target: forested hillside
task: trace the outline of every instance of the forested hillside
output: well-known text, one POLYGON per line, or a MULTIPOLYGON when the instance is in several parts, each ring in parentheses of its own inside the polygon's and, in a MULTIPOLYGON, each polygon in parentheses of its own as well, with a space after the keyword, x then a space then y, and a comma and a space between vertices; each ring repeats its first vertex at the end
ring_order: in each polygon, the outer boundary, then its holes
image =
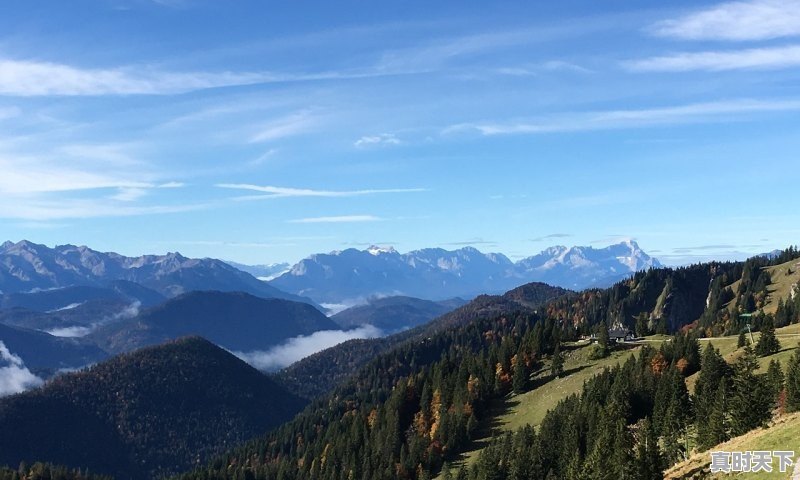
POLYGON ((339 328, 336 324, 311 305, 277 298, 262 298, 241 292, 195 291, 177 297, 155 307, 142 311, 137 317, 120 321, 100 327, 87 337, 109 352, 121 353, 156 344, 184 336, 198 335, 233 351, 263 350, 299 335, 307 335, 320 330, 331 330, 339 328))
POLYGON ((59 376, 39 389, 0 399, 0 465, 18 466, 21 461, 44 461, 114 475, 119 479, 144 479, 177 472, 205 462, 213 456, 290 419, 305 403, 281 388, 265 376, 229 353, 200 338, 187 338, 161 346, 149 348, 115 358, 80 372, 59 376))
POLYGON ((383 338, 349 341, 310 356, 288 367, 275 376, 278 380, 296 394, 311 399, 328 392, 351 376, 368 362, 380 354, 407 342, 417 342, 449 329, 465 325, 475 320, 495 317, 516 312, 531 311, 551 300, 570 293, 568 290, 539 283, 530 283, 515 289, 502 296, 481 295, 470 302, 424 325, 383 338))
MULTIPOLYGON (((219 478, 312 479, 429 479, 470 442, 480 424, 491 420, 490 402, 514 391, 523 392, 563 373, 562 342, 595 331, 600 337, 596 355, 608 355, 607 327, 616 324, 633 327, 647 334, 653 331, 679 332, 659 349, 647 348, 623 366, 606 372, 587 383, 582 395, 567 398, 546 417, 539 434, 528 428, 513 436, 496 439, 471 468, 454 473, 459 478, 584 478, 585 472, 597 472, 597 478, 659 478, 664 467, 684 457, 690 449, 766 424, 785 392, 777 373, 756 375, 756 352, 750 348, 730 367, 714 349, 706 349, 702 355, 696 338, 706 332, 695 327, 705 311, 715 278, 726 275, 731 279, 745 274, 747 263, 712 263, 677 269, 659 269, 641 273, 607 290, 594 290, 557 298, 536 311, 523 307, 512 313, 497 313, 399 344, 364 366, 354 378, 308 407, 302 414, 273 433, 215 460, 208 467, 183 475, 183 479, 219 478), (694 396, 690 396, 684 378, 701 371, 694 396), (696 408, 709 415, 695 415, 696 408)), ((760 354, 767 355, 776 348, 767 341, 759 341, 760 354)), ((789 372, 785 390, 789 393, 797 372, 789 372)), ((769 320, 762 322, 766 333, 771 328, 769 320)))
POLYGON ((65 467, 52 465, 39 462, 29 465, 24 463, 15 469, 4 467, 0 467, 0 480, 112 480, 112 477, 97 475, 77 469, 70 469, 65 467))

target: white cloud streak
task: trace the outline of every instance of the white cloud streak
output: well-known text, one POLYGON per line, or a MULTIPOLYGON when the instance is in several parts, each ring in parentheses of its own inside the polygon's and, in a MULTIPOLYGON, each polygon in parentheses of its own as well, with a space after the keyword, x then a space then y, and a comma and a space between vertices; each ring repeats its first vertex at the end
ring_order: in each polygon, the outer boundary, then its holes
POLYGON ((322 350, 352 339, 375 338, 383 335, 382 331, 370 325, 366 325, 357 329, 344 331, 338 330, 319 331, 307 336, 300 336, 290 339, 283 344, 264 351, 240 352, 232 352, 246 362, 261 370, 272 371, 280 369, 322 350))
POLYGON ((0 340, 0 365, 5 364, 5 366, 0 366, 0 396, 4 396, 22 392, 28 389, 33 388, 42 384, 43 380, 32 373, 24 365, 22 359, 18 356, 11 353, 4 343, 0 340))
POLYGON ((765 70, 787 68, 800 66, 800 45, 791 45, 778 47, 757 48, 727 51, 715 51, 689 52, 653 57, 625 62, 622 64, 626 69, 636 72, 669 72, 708 71, 713 72, 735 70, 765 70))
POLYGON ((713 7, 697 11, 678 18, 661 21, 651 26, 650 32, 658 36, 686 40, 704 40, 747 41, 773 39, 800 35, 800 0, 753 0, 722 3, 713 7))
POLYGON ((311 115, 307 112, 297 112, 279 119, 272 121, 261 126, 256 134, 252 135, 249 140, 250 143, 260 143, 269 142, 307 132, 313 129, 318 124, 319 120, 317 117, 311 115))
POLYGON ((354 142, 354 145, 359 148, 363 148, 373 146, 389 146, 400 145, 401 142, 394 134, 384 133, 376 135, 363 136, 354 142))
POLYGON ((84 337, 98 328, 98 327, 119 321, 136 317, 140 313, 141 302, 136 301, 124 308, 119 312, 105 317, 89 325, 77 326, 79 325, 52 329, 45 332, 54 336, 71 338, 84 337))
POLYGON ((469 123, 453 125, 443 130, 443 135, 474 131, 486 136, 518 134, 541 134, 631 128, 640 128, 650 126, 716 121, 722 118, 726 121, 732 120, 734 115, 741 115, 778 112, 800 111, 800 99, 770 100, 737 99, 726 101, 689 104, 659 108, 603 111, 560 115, 534 122, 492 123, 469 123))
POLYGON ((176 94, 205 89, 246 85, 274 81, 278 79, 275 75, 262 73, 248 73, 226 72, 217 73, 199 72, 180 73, 159 71, 145 66, 104 69, 83 68, 57 63, 5 59, 0 61, 0 94, 12 96, 89 96, 112 95, 153 95, 176 94))
POLYGON ((110 199, 123 202, 132 202, 137 200, 147 195, 147 190, 143 188, 119 188, 118 193, 109 197, 110 199))
POLYGON ((416 188, 373 189, 342 191, 318 190, 271 186, 262 186, 250 184, 229 184, 217 184, 216 187, 220 188, 253 191, 267 194, 261 195, 238 197, 238 199, 245 200, 254 200, 276 198, 301 197, 317 197, 334 198, 362 196, 380 194, 403 193, 415 193, 427 191, 426 189, 416 188))
POLYGON ((199 203, 195 204, 165 205, 157 205, 145 206, 114 203, 105 198, 91 199, 65 199, 55 200, 16 198, 14 204, 7 201, 0 202, 0 218, 24 220, 45 221, 71 219, 82 219, 112 217, 122 217, 179 213, 208 209, 212 204, 199 203))
POLYGON ((379 217, 371 215, 349 215, 345 216, 335 216, 315 217, 290 220, 287 223, 303 224, 326 223, 358 223, 383 221, 383 219, 379 217))

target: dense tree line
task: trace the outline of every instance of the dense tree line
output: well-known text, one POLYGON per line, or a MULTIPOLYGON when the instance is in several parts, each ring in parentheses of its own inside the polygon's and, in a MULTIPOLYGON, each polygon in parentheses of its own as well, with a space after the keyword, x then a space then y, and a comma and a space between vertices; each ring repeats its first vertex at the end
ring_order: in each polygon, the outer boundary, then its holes
POLYGON ((481 320, 458 329, 446 331, 415 344, 406 345, 373 361, 351 383, 337 389, 330 397, 317 401, 294 420, 261 440, 253 442, 213 462, 208 468, 184 475, 184 479, 217 478, 295 479, 426 479, 440 469, 445 459, 462 450, 474 435, 479 421, 486 418, 488 400, 504 396, 513 389, 520 391, 528 388, 532 372, 540 369, 543 358, 560 357, 559 346, 563 331, 557 323, 530 313, 521 313, 481 320))
MULTIPOLYGON (((581 395, 568 398, 546 416, 538 433, 529 428, 494 440, 471 470, 452 471, 444 461, 463 450, 486 414, 487 401, 527 389, 533 372, 540 371, 543 357, 551 360, 550 377, 559 376, 560 339, 564 332, 556 322, 525 314, 479 322, 376 360, 369 367, 370 373, 315 405, 278 431, 216 460, 209 467, 181 476, 185 479, 245 478, 250 479, 429 479, 442 468, 453 478, 606 478, 611 474, 627 478, 657 478, 666 466, 683 458, 699 441, 695 403, 713 412, 715 407, 702 392, 696 399, 689 396, 684 378, 700 370, 699 392, 708 391, 715 399, 722 377, 736 395, 778 395, 774 389, 752 389, 766 376, 757 376, 752 362, 730 367, 710 363, 708 350, 701 355, 696 336, 679 334, 658 349, 644 346, 639 356, 588 381, 581 395), (736 388, 737 383, 747 383, 750 389, 736 388), (598 477, 586 477, 584 472, 598 472, 598 477), (426 355, 445 351, 438 359, 426 355)), ((726 435, 763 424, 771 411, 772 402, 749 410, 747 423, 725 428, 726 435)), ((752 398, 724 403, 726 418, 731 417, 736 405, 757 405, 752 398)), ((751 349, 745 357, 755 357, 751 349)))
MULTIPOLYGON (((250 479, 429 479, 473 438, 477 424, 487 419, 487 406, 490 400, 531 388, 532 372, 553 378, 563 373, 561 342, 592 333, 606 338, 597 348, 605 350, 609 326, 640 327, 641 333, 691 331, 678 334, 659 349, 645 348, 638 358, 589 382, 582 395, 571 398, 548 415, 546 423, 555 436, 572 430, 573 436, 565 440, 564 456, 548 447, 546 452, 537 451, 535 445, 553 445, 544 424, 538 433, 528 430, 496 441, 519 446, 514 458, 546 455, 549 460, 534 464, 538 473, 511 478, 571 478, 569 472, 588 471, 601 463, 619 465, 630 478, 655 478, 665 466, 680 459, 699 443, 712 441, 699 438, 700 427, 695 408, 706 409, 713 421, 719 438, 765 422, 772 400, 748 413, 761 412, 735 426, 731 416, 741 404, 759 405, 744 397, 743 382, 767 383, 764 376, 754 374, 753 362, 722 368, 724 380, 717 383, 709 365, 701 376, 711 378, 695 399, 686 390, 685 377, 700 370, 703 362, 696 336, 707 333, 692 323, 703 315, 710 297, 719 296, 718 306, 730 301, 729 281, 741 278, 746 268, 742 261, 643 271, 611 288, 564 295, 536 310, 525 309, 512 313, 492 309, 492 302, 508 302, 503 297, 483 297, 482 317, 403 341, 367 364, 351 380, 315 402, 291 422, 271 433, 219 458, 206 467, 183 475, 183 479, 245 478, 250 479), (623 456, 612 462, 604 461, 614 455, 623 456), (542 368, 544 359, 549 360, 549 369, 542 368)), ((479 471, 451 471, 449 475, 485 478, 479 471)), ((753 388, 748 393, 764 398, 768 388, 753 388)), ((494 460, 484 460, 485 465, 495 465, 494 460)), ((750 348, 744 359, 755 355, 750 348)))
POLYGON ((120 356, 82 371, 59 376, 38 389, 0 399, 0 465, 18 465, 22 460, 30 462, 41 460, 113 475, 120 480, 154 478, 177 473, 209 460, 222 452, 290 419, 302 408, 302 400, 290 394, 259 372, 224 350, 201 338, 188 338, 120 356))
POLYGON ((96 475, 85 470, 73 469, 69 469, 65 467, 42 463, 35 463, 29 466, 23 462, 17 469, 13 469, 0 467, 0 480, 111 480, 111 477, 96 475))
POLYGON ((694 395, 689 396, 684 378, 691 370, 689 357, 697 352, 696 339, 677 337, 659 350, 645 346, 637 358, 631 358, 624 365, 608 369, 585 384, 582 394, 565 399, 546 415, 538 432, 529 427, 495 438, 472 466, 456 471, 446 468, 445 477, 468 480, 533 479, 662 479, 665 467, 685 458, 692 449, 705 450, 726 440, 767 424, 777 407, 792 411, 800 410, 800 350, 796 350, 785 377, 777 361, 772 361, 767 374, 756 374, 758 364, 755 353, 749 346, 733 365, 727 364, 717 350, 710 345, 702 353, 700 372, 694 395))
POLYGON ((565 296, 548 303, 546 307, 547 316, 573 326, 577 335, 592 333, 595 326, 603 322, 610 327, 618 326, 625 327, 641 336, 656 333, 672 333, 700 318, 706 308, 706 303, 713 280, 719 277, 736 278, 742 268, 741 262, 714 262, 677 268, 662 268, 639 272, 607 289, 590 289, 573 296, 565 296))
MULTIPOLYGON (((730 268, 719 271, 712 280, 706 308, 699 320, 698 326, 706 336, 730 335, 740 333, 748 323, 755 330, 760 330, 764 321, 771 315, 764 315, 761 309, 767 304, 769 292, 768 288, 773 280, 767 268, 800 259, 800 250, 796 247, 790 247, 772 256, 757 256, 742 262, 732 263, 730 268), (734 284, 739 281, 734 291, 734 284)), ((791 299, 779 299, 776 314, 771 319, 775 327, 782 327, 792 323, 800 322, 800 296, 795 294, 791 299)), ((792 268, 788 267, 786 274, 792 273, 792 268)))
POLYGON ((538 282, 534 282, 519 287, 502 295, 480 295, 468 303, 426 324, 383 338, 359 340, 352 340, 317 353, 302 360, 277 373, 274 378, 295 394, 308 399, 313 399, 329 392, 352 376, 377 356, 396 348, 404 344, 413 344, 444 331, 460 327, 477 320, 498 317, 519 312, 534 312, 540 305, 559 297, 572 294, 570 291, 538 282))

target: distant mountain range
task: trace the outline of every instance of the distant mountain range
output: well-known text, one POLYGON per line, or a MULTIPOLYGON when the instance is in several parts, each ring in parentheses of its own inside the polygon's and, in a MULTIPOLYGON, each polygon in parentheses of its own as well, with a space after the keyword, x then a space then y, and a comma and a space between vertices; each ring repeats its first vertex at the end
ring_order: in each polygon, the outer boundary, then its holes
POLYGON ((402 254, 390 247, 371 247, 365 250, 350 249, 324 254, 312 255, 293 266, 290 271, 269 282, 274 287, 298 295, 307 296, 322 304, 357 303, 374 296, 408 296, 431 300, 439 300, 456 297, 470 298, 483 293, 500 293, 529 282, 541 282, 574 290, 608 286, 638 271, 661 266, 658 260, 648 255, 633 241, 625 241, 603 248, 558 246, 549 248, 537 255, 514 262, 500 253, 483 253, 472 247, 451 251, 435 248, 418 250, 402 254))
MULTIPOLYGON (((199 335, 231 351, 265 350, 295 337, 308 335, 321 330, 337 330, 341 328, 312 305, 276 298, 261 298, 242 292, 194 291, 164 301, 154 306, 144 307, 142 302, 109 289, 93 287, 68 287, 33 293, 7 294, 0 299, 8 308, 0 308, 0 338, 11 355, 17 356, 22 365, 41 378, 49 378, 60 370, 79 368, 104 359, 112 354, 125 352, 186 336, 199 335), (67 307, 50 309, 65 302, 67 307)), ((6 376, 0 369, 0 386, 6 376)), ((9 391, 0 387, 0 396, 9 391)))
POLYGON ((263 265, 247 265, 231 261, 225 261, 230 265, 240 270, 250 274, 262 281, 269 281, 287 272, 291 269, 291 264, 287 263, 278 263, 263 265))
POLYGON ((0 292, 7 294, 79 286, 88 286, 106 288, 121 280, 135 283, 154 291, 165 297, 173 297, 194 290, 240 291, 266 298, 279 298, 314 303, 307 299, 286 293, 220 260, 212 259, 190 259, 176 253, 127 257, 114 253, 99 252, 84 246, 63 245, 52 248, 26 241, 16 243, 6 242, 0 245, 0 292))

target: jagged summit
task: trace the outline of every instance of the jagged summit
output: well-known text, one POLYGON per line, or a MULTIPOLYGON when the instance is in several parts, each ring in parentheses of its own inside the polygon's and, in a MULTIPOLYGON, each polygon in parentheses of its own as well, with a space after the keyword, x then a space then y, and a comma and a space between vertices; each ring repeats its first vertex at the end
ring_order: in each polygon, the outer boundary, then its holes
POLYGON ((117 280, 134 282, 156 291, 165 296, 171 297, 193 290, 243 291, 265 298, 273 297, 313 303, 309 300, 283 292, 258 279, 219 260, 207 258, 203 259, 190 259, 175 251, 162 255, 146 255, 130 257, 111 252, 98 252, 86 246, 60 245, 52 248, 25 240, 14 243, 6 240, 0 250, 0 291, 5 293, 24 292, 78 286, 107 287, 117 280))
POLYGON ((383 246, 371 245, 366 251, 372 255, 391 254, 398 254, 397 250, 391 246, 383 246))
POLYGON ((645 253, 633 239, 627 239, 619 243, 602 248, 578 246, 553 246, 536 255, 514 262, 501 253, 484 253, 470 246, 451 251, 440 248, 425 248, 401 254, 392 247, 373 245, 364 250, 352 248, 327 254, 314 254, 296 264, 286 273, 272 280, 271 284, 281 289, 310 297, 321 303, 340 303, 348 301, 359 301, 378 295, 404 295, 432 300, 460 297, 468 298, 483 293, 500 293, 524 283, 538 281, 561 287, 580 290, 587 287, 606 286, 637 271, 660 266, 659 262, 645 253))

